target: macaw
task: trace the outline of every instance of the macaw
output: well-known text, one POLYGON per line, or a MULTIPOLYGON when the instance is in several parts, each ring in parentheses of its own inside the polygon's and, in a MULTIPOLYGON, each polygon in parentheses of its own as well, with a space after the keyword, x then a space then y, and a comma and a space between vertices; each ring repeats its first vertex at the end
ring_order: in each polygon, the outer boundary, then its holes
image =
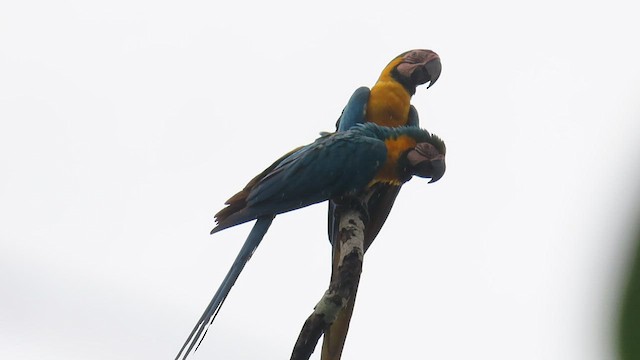
POLYGON ((212 323, 235 281, 266 233, 276 215, 331 199, 347 199, 358 195, 382 183, 399 185, 409 180, 413 175, 429 178, 435 183, 444 174, 446 146, 441 139, 418 127, 387 128, 372 123, 356 125, 346 131, 323 135, 311 144, 298 148, 283 156, 254 178, 239 192, 226 201, 226 206, 215 215, 216 224, 211 234, 249 221, 257 220, 225 278, 176 357, 185 359, 194 347, 202 341, 208 327, 212 323))
MULTIPOLYGON (((356 124, 369 122, 388 127, 407 126, 419 127, 419 120, 417 111, 410 101, 418 86, 428 82, 430 87, 437 81, 441 72, 441 64, 439 56, 431 50, 416 49, 405 52, 397 56, 385 67, 373 88, 360 87, 352 95, 336 124, 337 131, 346 131, 356 124)), ((366 206, 369 217, 364 236, 364 250, 366 251, 381 229, 389 214, 402 184, 380 183, 371 189, 372 193, 366 206)), ((345 342, 351 316, 355 302, 355 296, 353 296, 324 335, 322 354, 322 360, 333 360, 339 358, 345 342)), ((337 237, 339 221, 335 203, 329 201, 329 238, 332 244, 337 237)), ((332 282, 337 270, 337 253, 333 252, 332 282)))

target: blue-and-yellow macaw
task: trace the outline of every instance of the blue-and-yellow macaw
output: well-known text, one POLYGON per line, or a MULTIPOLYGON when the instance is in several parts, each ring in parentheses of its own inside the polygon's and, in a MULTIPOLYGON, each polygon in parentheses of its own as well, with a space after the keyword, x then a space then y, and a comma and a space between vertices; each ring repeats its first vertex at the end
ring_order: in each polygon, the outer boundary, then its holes
POLYGON ((249 235, 222 283, 175 359, 185 358, 204 336, 208 326, 214 319, 238 276, 266 233, 276 215, 330 199, 336 199, 359 195, 382 183, 401 184, 409 180, 413 175, 430 178, 433 183, 444 174, 445 145, 441 139, 417 127, 388 128, 371 123, 357 125, 346 131, 323 135, 314 142, 286 154, 249 182, 245 188, 227 200, 225 207, 215 215, 217 226, 212 230, 212 234, 230 227, 254 220, 256 221, 249 235))
MULTIPOLYGON (((337 123, 337 131, 344 131, 359 123, 374 123, 378 125, 391 127, 406 126, 420 126, 417 110, 409 102, 416 91, 416 87, 428 82, 430 87, 437 81, 441 72, 441 64, 439 56, 431 50, 416 49, 405 52, 393 59, 383 70, 375 85, 370 89, 366 87, 359 88, 354 92, 343 111, 337 123)), ((366 251, 381 229, 389 214, 402 184, 386 182, 375 185, 366 207, 369 217, 364 236, 364 250, 366 251)), ((322 352, 322 360, 339 359, 344 345, 355 300, 354 295, 340 313, 330 328, 325 331, 322 352)), ((329 203, 329 238, 332 244, 337 236, 339 223, 334 202, 329 203)), ((336 253, 334 253, 332 271, 332 282, 337 269, 336 253)))

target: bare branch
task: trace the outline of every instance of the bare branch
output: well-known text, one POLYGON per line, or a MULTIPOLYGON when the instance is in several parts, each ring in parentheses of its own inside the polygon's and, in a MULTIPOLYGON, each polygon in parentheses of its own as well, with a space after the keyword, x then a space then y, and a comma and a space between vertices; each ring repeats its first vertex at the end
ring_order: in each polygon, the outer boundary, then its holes
POLYGON ((291 360, 308 360, 314 350, 321 335, 336 319, 340 311, 346 307, 352 297, 356 294, 361 274, 364 249, 364 217, 360 210, 357 206, 345 207, 340 217, 339 241, 334 242, 334 256, 337 256, 337 273, 331 282, 328 289, 315 307, 313 312, 305 322, 292 352, 291 360))

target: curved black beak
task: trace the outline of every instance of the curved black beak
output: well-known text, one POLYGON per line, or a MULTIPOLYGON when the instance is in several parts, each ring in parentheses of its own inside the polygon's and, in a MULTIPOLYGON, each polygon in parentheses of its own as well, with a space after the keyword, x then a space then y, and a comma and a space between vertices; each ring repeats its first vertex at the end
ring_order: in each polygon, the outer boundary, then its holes
POLYGON ((432 168, 432 174, 431 179, 428 183, 433 183, 437 181, 442 178, 446 170, 446 166, 444 158, 441 159, 431 160, 430 164, 432 168))
POLYGON ((415 165, 412 170, 412 174, 424 178, 432 178, 428 183, 433 183, 437 181, 442 178, 446 170, 446 166, 444 156, 436 159, 430 160, 425 160, 415 165))
POLYGON ((442 69, 442 67, 441 62, 439 57, 437 57, 432 60, 431 60, 424 65, 425 72, 428 74, 429 78, 429 85, 426 87, 429 88, 435 84, 435 83, 438 79, 441 73, 442 69))

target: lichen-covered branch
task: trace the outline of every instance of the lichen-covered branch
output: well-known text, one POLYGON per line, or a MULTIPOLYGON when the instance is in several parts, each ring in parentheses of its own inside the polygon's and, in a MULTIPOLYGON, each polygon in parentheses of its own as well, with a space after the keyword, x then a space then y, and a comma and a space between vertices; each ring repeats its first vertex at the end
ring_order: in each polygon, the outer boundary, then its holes
POLYGON ((338 259, 337 273, 331 282, 328 289, 315 307, 313 312, 305 322, 292 352, 291 360, 307 360, 313 352, 323 332, 333 323, 340 312, 356 294, 361 274, 364 250, 364 217, 358 207, 348 207, 341 213, 339 239, 334 245, 334 255, 338 259))

